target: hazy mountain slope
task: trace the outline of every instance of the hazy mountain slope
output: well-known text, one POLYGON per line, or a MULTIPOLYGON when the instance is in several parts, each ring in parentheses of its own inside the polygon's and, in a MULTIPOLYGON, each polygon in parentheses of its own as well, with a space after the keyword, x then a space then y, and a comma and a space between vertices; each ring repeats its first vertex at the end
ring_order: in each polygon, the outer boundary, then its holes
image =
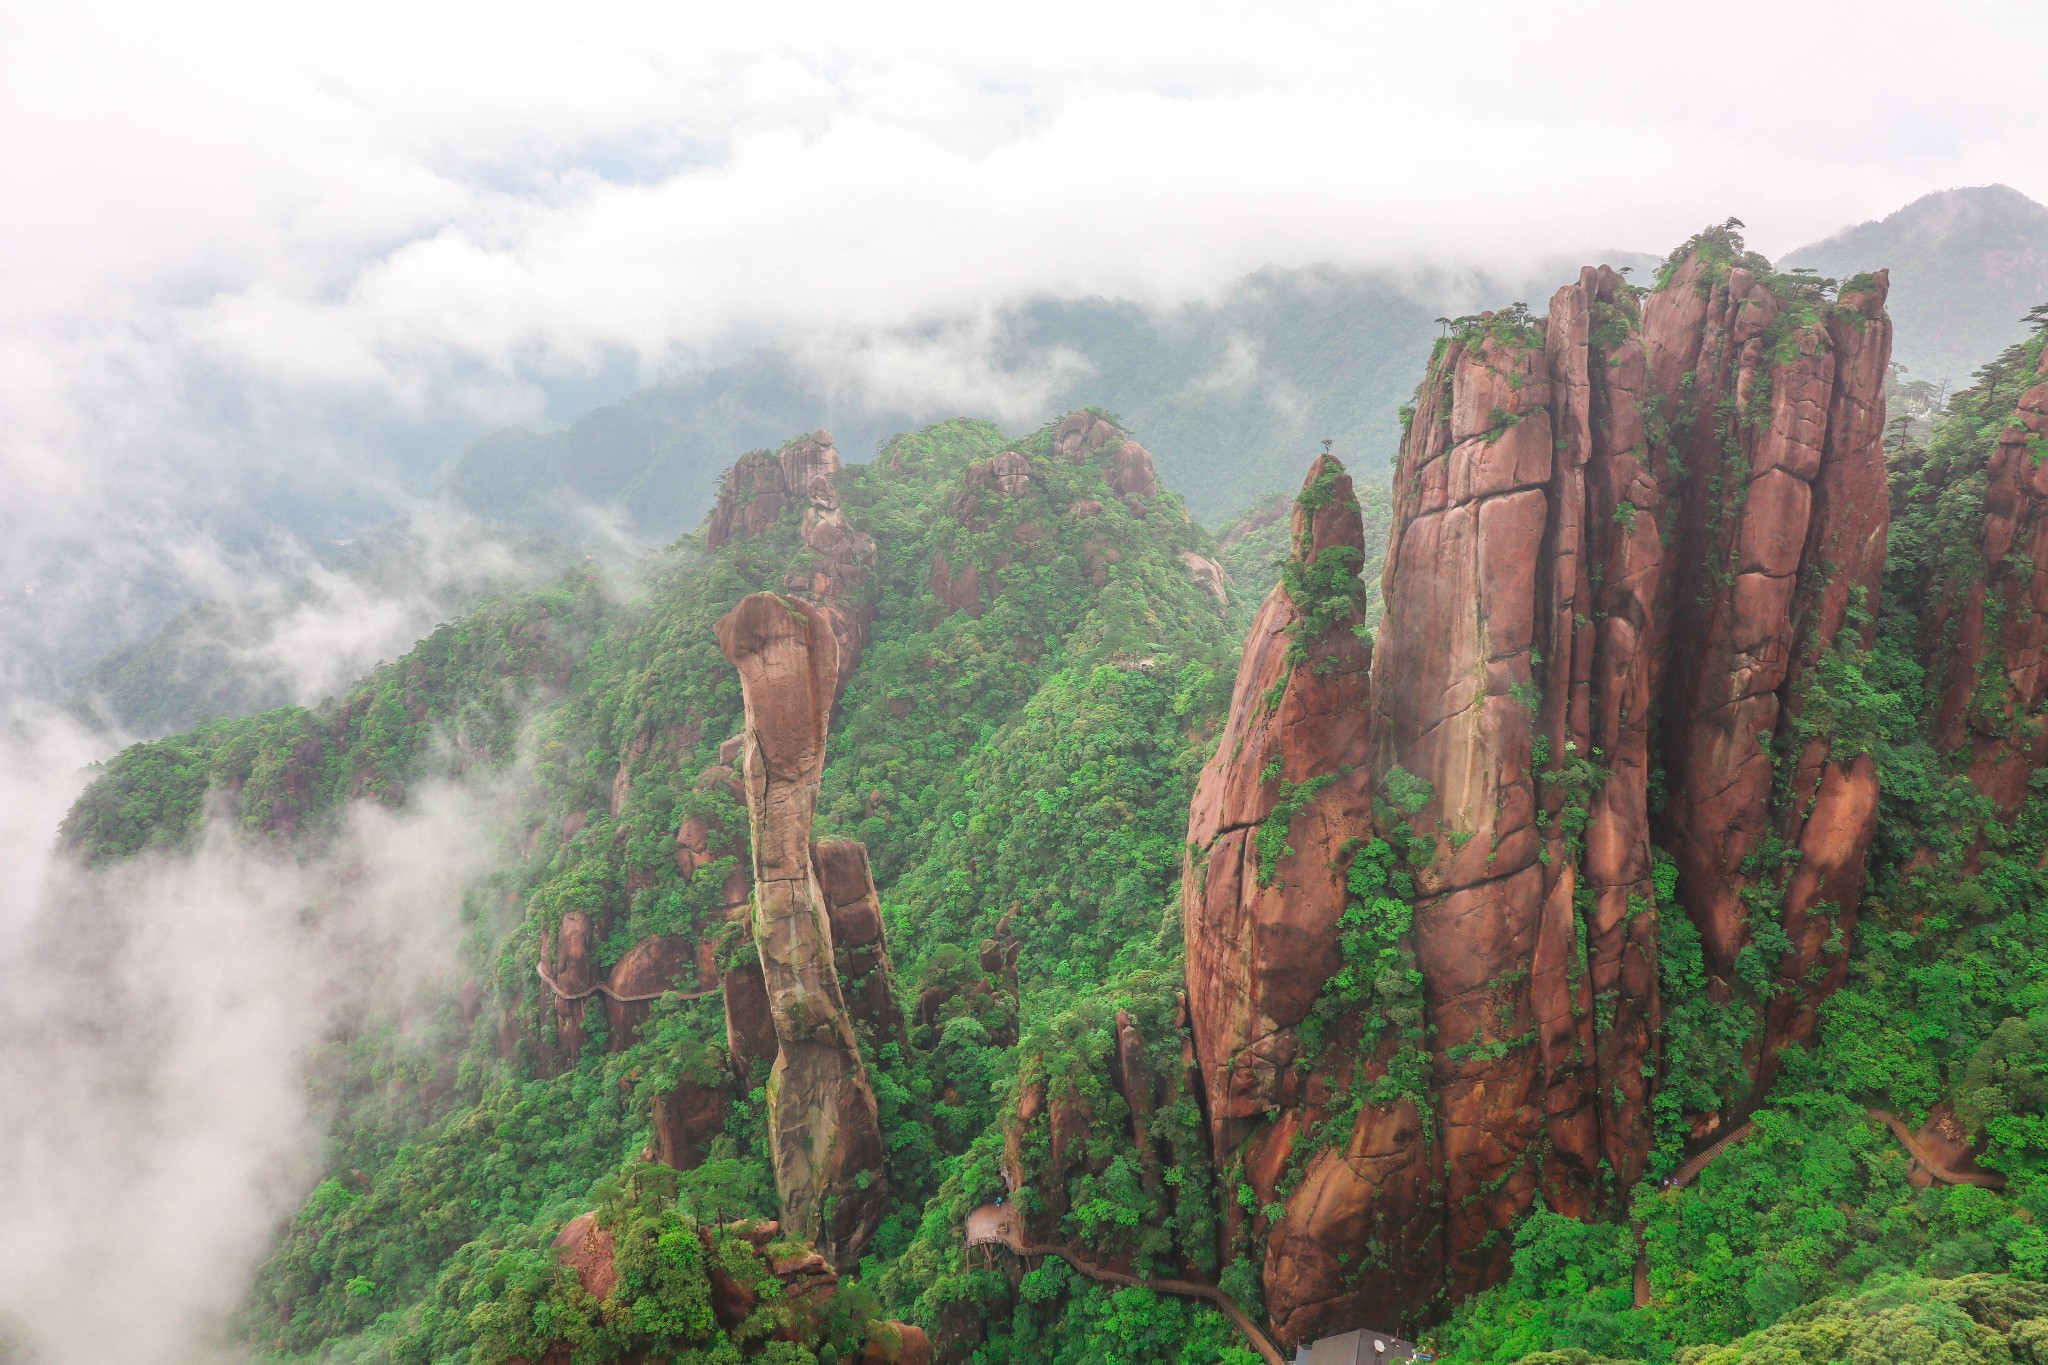
POLYGON ((1779 264, 1786 269, 1810 267, 1829 277, 1846 278, 1859 271, 1889 267, 1892 281, 1890 309, 1896 325, 1895 359, 1906 367, 1910 378, 1959 387, 1980 367, 2026 335, 2025 311, 2048 296, 2048 209, 2007 186, 1993 185, 1946 190, 1926 195, 1882 219, 1857 225, 1787 254, 1779 264))
POLYGON ((818 377, 779 352, 760 349, 729 365, 681 376, 590 412, 565 429, 545 434, 510 427, 471 444, 446 476, 445 491, 481 517, 543 526, 564 533, 590 532, 585 509, 619 521, 630 531, 665 541, 694 525, 710 510, 717 494, 716 479, 737 450, 778 446, 792 435, 824 425, 836 430, 844 447, 863 459, 880 438, 918 425, 913 414, 864 411, 835 397, 818 377))
POLYGON ((206 600, 179 613, 154 633, 106 655, 70 688, 66 705, 79 716, 109 722, 124 732, 148 738, 219 717, 243 716, 296 702, 310 703, 342 690, 375 664, 401 653, 440 623, 461 615, 494 593, 553 579, 584 556, 542 533, 424 519, 396 524, 276 578, 254 574, 239 597, 206 600))
MULTIPOLYGON (((1196 518, 1213 522, 1266 493, 1292 487, 1301 451, 1330 436, 1364 474, 1386 466, 1399 440, 1398 412, 1439 329, 1434 318, 1529 298, 1582 263, 1558 259, 1510 272, 1435 272, 1422 275, 1321 266, 1263 270, 1233 283, 1215 299, 1162 311, 1115 299, 1041 299, 1006 313, 993 359, 999 371, 1019 377, 1073 373, 1046 396, 1036 420, 1090 404, 1117 413, 1136 434, 1162 448, 1161 475, 1185 496, 1196 518)), ((479 515, 574 531, 585 503, 648 536, 667 539, 697 522, 716 497, 715 478, 737 448, 777 446, 796 433, 825 424, 851 458, 860 459, 887 435, 952 413, 953 401, 907 411, 867 407, 859 390, 831 382, 787 353, 762 349, 733 364, 644 389, 553 434, 508 429, 472 444, 447 475, 446 490, 479 515)), ((1588 255, 1642 270, 1653 258, 1609 250, 1588 255)))

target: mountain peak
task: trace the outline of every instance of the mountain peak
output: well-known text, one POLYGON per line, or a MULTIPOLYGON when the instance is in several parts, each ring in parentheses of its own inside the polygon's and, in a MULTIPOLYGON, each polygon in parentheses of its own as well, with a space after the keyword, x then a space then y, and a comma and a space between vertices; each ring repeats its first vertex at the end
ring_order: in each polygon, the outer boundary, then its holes
POLYGON ((1898 324, 1898 359, 1913 377, 1960 387, 1978 367, 2027 334, 2021 316, 2029 304, 2048 297, 2048 208, 2005 184, 1950 188, 1925 195, 1881 219, 1850 226, 1787 255, 1782 265, 1812 267, 1837 278, 1882 266, 1892 266, 1896 283, 1890 309, 1898 324))

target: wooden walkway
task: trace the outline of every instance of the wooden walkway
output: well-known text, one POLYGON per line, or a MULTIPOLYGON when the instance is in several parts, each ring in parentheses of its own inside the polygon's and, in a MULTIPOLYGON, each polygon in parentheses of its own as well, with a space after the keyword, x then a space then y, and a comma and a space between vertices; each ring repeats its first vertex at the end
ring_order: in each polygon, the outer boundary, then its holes
POLYGON ((1023 1257, 1055 1256, 1064 1260, 1084 1276, 1102 1283, 1144 1288, 1154 1292, 1206 1301, 1229 1317, 1268 1365, 1288 1365, 1284 1357, 1263 1330, 1220 1287, 1185 1280, 1140 1277, 1093 1265, 1069 1247, 1022 1242, 1011 1216, 1011 1209, 996 1205, 985 1205, 971 1211, 966 1221, 966 1240, 968 1247, 997 1245, 1023 1257))
POLYGON ((1694 1181, 1701 1172, 1729 1148, 1748 1136, 1754 1129, 1754 1120, 1746 1120, 1723 1136, 1711 1145, 1682 1164, 1674 1173, 1669 1182, 1673 1187, 1684 1188, 1694 1181))
MULTIPOLYGON (((1884 1124, 1916 1163, 1936 1181, 1950 1185, 1970 1185, 1993 1190, 2004 1189, 2008 1179, 1999 1172, 1958 1167, 1928 1145, 1919 1134, 1891 1112, 1873 1107, 1865 1111, 1870 1118, 1884 1124)), ((1754 1120, 1747 1120, 1680 1166, 1667 1183, 1676 1189, 1688 1186, 1715 1160, 1754 1131, 1754 1120)), ((1651 1297, 1640 1224, 1634 1226, 1638 1249, 1635 1271, 1634 1306, 1648 1307, 1651 1297)))
POLYGON ((1954 1165, 1926 1143, 1919 1133, 1909 1128, 1896 1116, 1884 1110, 1872 1108, 1866 1111, 1870 1117, 1884 1123, 1917 1162, 1937 1181, 1951 1185, 1969 1185, 1995 1190, 2004 1188, 2008 1180, 2002 1173, 1980 1169, 1970 1170, 1954 1165))
MULTIPOLYGON (((1998 1172, 1966 1168, 1955 1164, 1925 1142, 1923 1138, 1895 1115, 1883 1109, 1870 1108, 1865 1111, 1870 1118, 1884 1124, 1910 1156, 1938 1182, 1951 1185, 1971 1185, 1991 1189, 2003 1189, 2007 1178, 1998 1172)), ((1748 1136, 1754 1128, 1754 1121, 1746 1121, 1680 1166, 1669 1181, 1675 1187, 1684 1188, 1730 1147, 1748 1136)))
POLYGON ((621 995, 601 982, 579 992, 570 992, 559 986, 549 974, 544 963, 536 960, 536 973, 558 998, 565 1000, 581 1000, 593 994, 601 994, 618 1003, 636 1003, 654 1000, 672 994, 685 1001, 708 997, 722 990, 721 985, 688 992, 681 992, 665 989, 643 994, 621 995))

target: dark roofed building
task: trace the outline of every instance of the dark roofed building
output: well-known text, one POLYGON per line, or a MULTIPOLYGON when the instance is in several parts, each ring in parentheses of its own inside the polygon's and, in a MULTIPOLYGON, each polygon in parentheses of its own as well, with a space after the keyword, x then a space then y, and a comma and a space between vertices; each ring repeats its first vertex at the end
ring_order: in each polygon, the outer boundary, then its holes
POLYGON ((1376 1365, 1380 1362, 1432 1358, 1419 1353, 1415 1345, 1385 1333, 1362 1329, 1302 1345, 1297 1351, 1294 1365, 1376 1365))

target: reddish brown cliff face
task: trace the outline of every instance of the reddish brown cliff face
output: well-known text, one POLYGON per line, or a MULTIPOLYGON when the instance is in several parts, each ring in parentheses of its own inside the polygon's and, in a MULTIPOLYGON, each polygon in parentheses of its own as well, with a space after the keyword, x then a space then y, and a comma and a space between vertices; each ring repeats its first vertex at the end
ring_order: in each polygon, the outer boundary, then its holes
POLYGON ((1685 472, 1676 550, 1685 570, 1669 593, 1674 645, 1664 709, 1672 740, 1666 760, 1671 800, 1659 833, 1681 872, 1687 913, 1701 932, 1709 972, 1726 982, 1755 935, 1754 912, 1773 914, 1792 945, 1772 967, 1791 993, 1774 1008, 1756 1067, 1768 1077, 1777 1045, 1811 1031, 1814 974, 1825 991, 1838 981, 1861 888, 1863 854, 1874 831, 1877 788, 1872 764, 1830 762, 1824 740, 1800 746, 1793 734, 1805 672, 1839 642, 1853 606, 1862 613, 1861 644, 1868 645, 1888 522, 1882 444, 1882 383, 1890 353, 1882 273, 1831 307, 1780 298, 1740 264, 1718 276, 1695 257, 1648 304, 1644 329, 1653 385, 1677 415, 1670 455, 1685 472), (1788 800, 1773 801, 1772 743, 1796 755, 1788 800), (1814 914, 1823 902, 1836 908, 1832 918, 1814 914))
MULTIPOLYGON (((1362 529, 1350 478, 1326 455, 1313 465, 1293 514, 1289 570, 1263 604, 1247 640, 1229 719, 1215 758, 1203 772, 1191 815, 1182 915, 1188 955, 1189 1014, 1219 1166, 1237 1158, 1262 1207, 1280 1201, 1285 1211, 1269 1223, 1262 1212, 1237 1233, 1264 1239, 1266 1305, 1276 1330, 1292 1341, 1340 1330, 1355 1303, 1428 1298, 1441 1273, 1441 1248, 1428 1140, 1412 1097, 1387 1091, 1388 1063, 1407 1038, 1383 1000, 1349 998, 1305 1040, 1300 1031, 1342 959, 1339 920, 1351 898, 1345 872, 1358 845, 1374 835, 1368 726, 1372 646, 1363 634, 1362 529), (1383 1247, 1385 1256, 1361 1266, 1358 1249, 1383 1247), (1332 1119, 1349 1106, 1353 1120, 1332 1119)), ((1384 964, 1359 963, 1354 971, 1375 975, 1384 964)))
POLYGON ((771 1161, 787 1224, 843 1264, 856 1258, 883 1215, 887 1190, 877 1110, 835 965, 832 924, 813 858, 811 832, 839 671, 838 643, 825 613, 804 601, 760 593, 749 595, 717 625, 720 646, 741 677, 746 719, 742 761, 751 829, 754 873, 753 932, 778 1050, 767 1085, 771 1161))
MULTIPOLYGON (((2048 562, 2048 412, 2048 381, 2022 395, 1990 461, 1985 492, 1980 564, 1959 593, 1939 604, 1930 635, 1945 655, 1934 680, 1941 689, 1935 741, 1943 753, 1966 750, 1971 780, 2010 818, 2029 796, 2028 779, 2048 758, 2041 713, 2048 686, 2048 577, 2033 567, 2048 562)), ((2041 373, 2048 377, 2048 354, 2044 354, 2041 373)))
MULTIPOLYGON (((1309 565, 1340 538, 1317 464, 1295 514, 1294 561, 1248 639, 1228 728, 1194 800, 1184 904, 1190 1007, 1217 1154, 1282 1214, 1251 1219, 1264 1244, 1266 1300, 1277 1336, 1290 1343, 1360 1325, 1409 1326, 1506 1274, 1513 1222, 1535 1202, 1582 1217, 1614 1209, 1644 1172, 1658 1051, 1656 848, 1676 860, 1681 907, 1700 929, 1716 990, 1758 1017, 1751 1076, 1767 1085, 1775 1051, 1811 1031, 1814 1007, 1838 979, 1876 813, 1869 760, 1835 761, 1824 741, 1795 742, 1807 681, 1832 649, 1867 644, 1886 529, 1882 385, 1889 349, 1882 274, 1829 301, 1710 233, 1648 298, 1603 267, 1557 292, 1546 320, 1511 312, 1468 320, 1437 349, 1397 463, 1378 640, 1369 648, 1347 628, 1299 635, 1309 565), (1743 993, 1736 962, 1767 924, 1775 991, 1743 993), (1660 768, 1671 800, 1655 815, 1650 792, 1660 768), (1794 758, 1773 790, 1772 748, 1794 758)), ((1363 611, 1358 591, 1317 618, 1363 611)))
POLYGON ((741 457, 727 474, 719 500, 705 527, 706 548, 713 551, 735 540, 755 538, 769 531, 787 509, 802 505, 814 476, 823 475, 829 480, 841 467, 831 433, 822 429, 788 444, 779 452, 755 451, 741 457))

